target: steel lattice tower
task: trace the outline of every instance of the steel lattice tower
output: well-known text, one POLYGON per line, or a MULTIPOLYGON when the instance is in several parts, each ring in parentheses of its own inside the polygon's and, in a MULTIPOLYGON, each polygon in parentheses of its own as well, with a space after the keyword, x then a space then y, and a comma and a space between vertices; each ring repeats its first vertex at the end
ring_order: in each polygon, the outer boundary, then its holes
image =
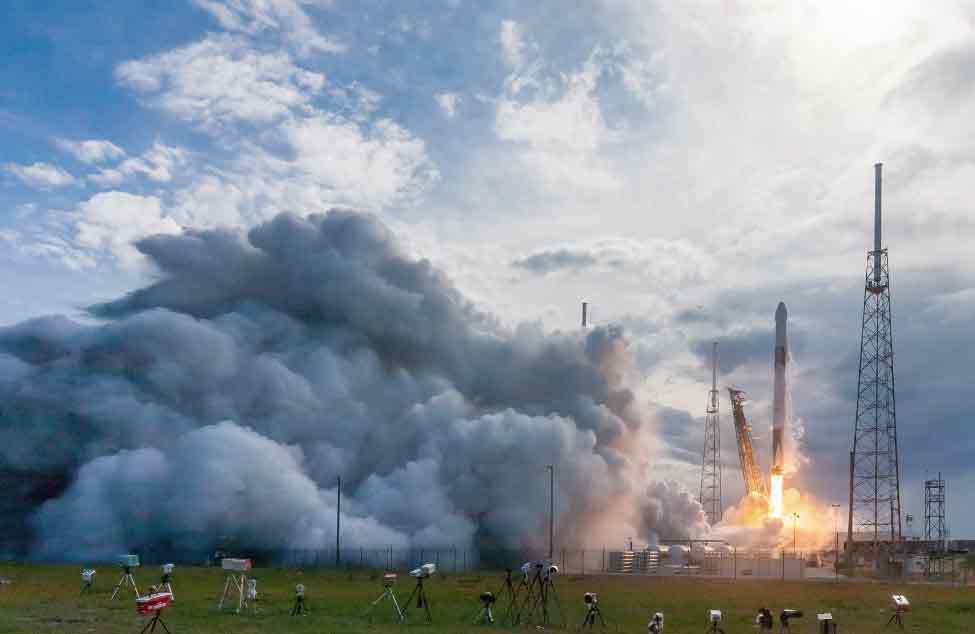
POLYGON ((877 560, 879 544, 884 541, 897 542, 901 535, 901 515, 895 397, 893 339, 892 335, 888 257, 887 250, 881 248, 881 166, 878 162, 875 166, 875 217, 874 250, 868 253, 865 279, 856 414, 850 477, 849 542, 869 540, 873 545, 875 564, 877 560))
POLYGON ((943 576, 948 535, 945 513, 946 488, 940 472, 937 479, 929 479, 925 481, 925 497, 924 501, 925 517, 924 538, 927 544, 929 554, 927 568, 927 575, 932 576, 943 576))
POLYGON ((713 353, 712 380, 712 388, 708 394, 705 425, 705 437, 702 462, 700 493, 699 500, 706 513, 709 524, 714 525, 722 519, 722 484, 720 454, 720 433, 718 404, 719 400, 716 385, 717 361, 717 342, 715 342, 713 353))
POLYGON ((948 535, 945 510, 946 499, 945 492, 945 483, 939 471, 938 479, 930 479, 925 481, 925 520, 924 539, 937 550, 941 551, 945 548, 948 535))

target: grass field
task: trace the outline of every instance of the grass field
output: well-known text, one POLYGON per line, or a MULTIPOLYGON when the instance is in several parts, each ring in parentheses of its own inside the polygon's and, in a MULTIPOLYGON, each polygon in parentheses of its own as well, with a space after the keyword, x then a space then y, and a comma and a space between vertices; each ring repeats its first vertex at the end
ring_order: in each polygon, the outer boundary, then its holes
MULTIPOLYGON (((569 630, 579 630, 584 616, 582 596, 585 591, 597 591, 608 632, 645 632, 648 618, 655 610, 665 612, 667 634, 705 634, 708 609, 717 608, 724 612, 723 630, 728 634, 753 632, 752 619, 758 608, 767 604, 776 614, 783 607, 803 609, 806 615, 793 630, 794 634, 816 633, 815 612, 832 611, 842 634, 881 632, 889 615, 889 596, 896 591, 909 595, 913 609, 906 617, 906 631, 935 634, 975 632, 975 593, 969 588, 923 585, 897 586, 869 583, 743 581, 611 576, 570 576, 557 579, 558 599, 569 630)), ((326 571, 256 570, 260 599, 256 613, 234 614, 232 610, 216 611, 225 576, 219 569, 177 568, 173 583, 177 601, 164 617, 173 634, 328 633, 436 632, 533 631, 534 627, 473 626, 479 592, 500 589, 502 574, 438 575, 426 582, 435 623, 424 625, 421 610, 411 609, 409 625, 395 624, 391 606, 383 606, 372 625, 362 616, 369 603, 381 593, 380 573, 363 571, 344 573, 326 571), (290 618, 294 583, 306 584, 309 616, 290 618)), ((99 567, 94 593, 80 598, 80 567, 25 564, 0 564, 0 575, 12 583, 0 586, 0 631, 4 633, 138 634, 144 621, 136 614, 131 593, 115 603, 109 597, 120 573, 117 568, 99 567)), ((136 570, 140 590, 158 579, 158 567, 136 570)), ((401 575, 395 591, 402 602, 414 586, 414 579, 401 575)))

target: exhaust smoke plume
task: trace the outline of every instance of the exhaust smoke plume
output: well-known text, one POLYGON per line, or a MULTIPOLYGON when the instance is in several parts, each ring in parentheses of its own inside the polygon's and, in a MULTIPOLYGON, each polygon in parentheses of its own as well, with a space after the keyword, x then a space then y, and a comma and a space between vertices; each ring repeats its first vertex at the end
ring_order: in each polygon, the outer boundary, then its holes
POLYGON ((440 270, 405 253, 389 230, 374 217, 335 211, 305 219, 285 214, 242 235, 225 229, 149 237, 136 245, 162 271, 158 282, 91 310, 100 324, 82 325, 60 317, 36 319, 0 331, 0 478, 50 478, 65 483, 51 495, 23 494, 14 504, 31 512, 16 538, 33 556, 49 558, 106 556, 161 544, 207 549, 227 535, 248 546, 264 548, 318 548, 334 544, 335 477, 343 477, 343 546, 525 546, 545 544, 548 487, 544 464, 557 464, 558 528, 562 544, 583 543, 599 525, 599 539, 620 539, 627 534, 679 536, 706 530, 700 506, 670 485, 646 485, 631 439, 647 432, 632 393, 623 383, 627 346, 621 329, 600 327, 582 334, 547 334, 531 324, 507 330, 468 303, 440 270), (611 515, 617 534, 603 532, 611 515))

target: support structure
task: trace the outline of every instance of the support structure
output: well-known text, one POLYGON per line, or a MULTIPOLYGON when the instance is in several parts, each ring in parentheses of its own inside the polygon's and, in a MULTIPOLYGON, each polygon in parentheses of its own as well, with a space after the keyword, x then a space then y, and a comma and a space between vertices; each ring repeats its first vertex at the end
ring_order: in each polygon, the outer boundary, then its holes
POLYGON ((946 519, 946 484, 939 471, 937 479, 929 479, 925 481, 924 511, 925 515, 924 539, 927 543, 929 548, 928 569, 928 575, 940 576, 944 574, 944 559, 947 549, 948 533, 946 519))
POLYGON ((706 414, 699 501, 706 512, 709 524, 713 526, 722 519, 722 482, 720 450, 719 400, 716 385, 717 361, 717 341, 713 345, 712 382, 712 387, 708 394, 706 414))
POLYGON ((944 549, 947 538, 945 484, 939 471, 937 479, 930 479, 925 481, 925 527, 924 540, 932 544, 936 544, 939 549, 944 549))
POLYGON ((865 278, 856 411, 852 458, 848 541, 852 547, 856 541, 868 541, 872 544, 874 564, 878 562, 880 546, 883 542, 897 543, 901 537, 901 515, 894 376, 894 363, 888 258, 888 251, 881 247, 881 166, 878 162, 875 166, 875 218, 874 249, 868 253, 865 278))
POLYGON ((760 471, 754 455, 751 427, 748 423, 744 413, 743 405, 745 400, 744 391, 728 388, 731 401, 739 455, 746 493, 750 495, 757 495, 768 498, 768 488, 767 483, 760 471))

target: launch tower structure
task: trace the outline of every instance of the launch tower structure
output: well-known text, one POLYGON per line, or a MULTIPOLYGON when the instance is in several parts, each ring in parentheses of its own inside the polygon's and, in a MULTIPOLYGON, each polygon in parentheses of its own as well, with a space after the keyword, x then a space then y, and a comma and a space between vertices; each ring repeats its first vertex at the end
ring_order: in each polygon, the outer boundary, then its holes
POLYGON ((718 345, 716 341, 713 345, 712 374, 712 387, 708 394, 705 424, 705 436, 703 452, 700 491, 699 500, 707 515, 709 524, 713 526, 722 519, 722 481, 720 452, 719 395, 716 385, 717 363, 717 351, 718 345))
POLYGON ((927 574, 931 576, 944 576, 945 559, 949 538, 946 517, 946 483, 939 471, 937 479, 926 479, 925 484, 925 494, 924 498, 925 510, 925 518, 924 539, 927 543, 929 551, 927 574))
POLYGON ((925 481, 925 520, 924 539, 934 549, 941 550, 945 549, 948 536, 945 511, 946 505, 945 481, 939 472, 937 479, 929 479, 925 481))
POLYGON ((729 388, 729 394, 731 400, 739 454, 746 493, 759 495, 768 498, 768 488, 766 480, 761 473, 754 455, 751 431, 751 427, 748 423, 744 413, 743 404, 745 400, 743 391, 729 388))
POLYGON ((881 246, 881 203, 882 163, 875 164, 875 206, 874 249, 867 254, 862 320, 856 414, 851 462, 848 527, 848 543, 852 549, 854 541, 871 541, 876 563, 880 546, 883 541, 898 542, 901 537, 901 513, 894 377, 894 362, 888 258, 888 251, 881 246))

